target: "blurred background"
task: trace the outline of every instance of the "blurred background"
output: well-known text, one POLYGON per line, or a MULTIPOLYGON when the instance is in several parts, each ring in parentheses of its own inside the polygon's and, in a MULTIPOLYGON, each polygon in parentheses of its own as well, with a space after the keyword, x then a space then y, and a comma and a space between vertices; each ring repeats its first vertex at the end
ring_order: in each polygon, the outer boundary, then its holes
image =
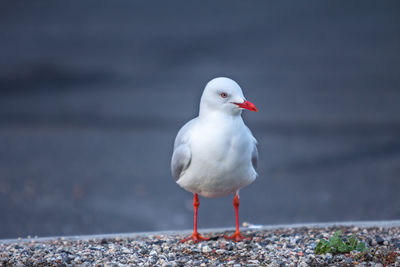
MULTIPOLYGON (((241 191, 241 221, 259 224, 361 220, 400 220, 400 2, 377 1, 270 1, 179 1, 170 2, 128 1, 57 2, 49 1, 2 1, 0 12, 0 238, 39 236, 188 229, 192 227, 192 195, 179 187, 171 176, 169 164, 175 135, 185 122, 197 115, 200 96, 206 83, 217 75, 231 77, 241 85, 247 98, 259 107, 259 113, 244 112, 245 120, 259 142, 259 179, 241 191)), ((233 196, 217 199, 200 198, 199 227, 234 227, 233 196)))

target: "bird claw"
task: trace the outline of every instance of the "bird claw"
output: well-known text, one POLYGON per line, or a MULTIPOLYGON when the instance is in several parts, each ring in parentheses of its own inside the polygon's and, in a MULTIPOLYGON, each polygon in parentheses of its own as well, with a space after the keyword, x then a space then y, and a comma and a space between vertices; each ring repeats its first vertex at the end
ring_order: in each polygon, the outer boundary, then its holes
POLYGON ((224 235, 225 240, 226 239, 233 240, 234 242, 238 242, 246 240, 252 240, 252 237, 247 237, 243 236, 240 232, 235 232, 234 234, 230 236, 224 235))
POLYGON ((210 239, 211 238, 204 237, 197 233, 197 232, 195 233, 194 233, 190 236, 182 240, 181 239, 181 243, 183 243, 187 241, 191 240, 195 243, 197 243, 201 241, 206 241, 210 239))

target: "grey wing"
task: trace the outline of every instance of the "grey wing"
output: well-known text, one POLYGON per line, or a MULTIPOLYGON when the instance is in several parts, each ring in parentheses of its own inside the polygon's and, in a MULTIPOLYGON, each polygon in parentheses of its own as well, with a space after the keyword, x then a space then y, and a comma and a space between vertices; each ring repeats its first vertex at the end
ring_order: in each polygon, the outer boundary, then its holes
POLYGON ((177 147, 174 150, 171 161, 171 169, 172 175, 175 179, 177 181, 185 170, 189 167, 191 160, 191 154, 189 146, 185 144, 182 144, 177 147))
POLYGON ((185 170, 189 167, 191 160, 191 152, 190 147, 187 143, 187 135, 190 130, 193 126, 196 120, 194 119, 187 123, 182 127, 178 133, 174 143, 174 149, 171 161, 171 169, 172 175, 175 179, 177 181, 185 170))
POLYGON ((174 149, 175 149, 179 146, 187 143, 187 136, 190 131, 193 127, 197 120, 196 119, 198 118, 195 118, 186 123, 179 131, 176 137, 174 144, 174 149))
POLYGON ((248 133, 251 137, 253 140, 253 148, 251 158, 251 160, 254 170, 256 170, 258 165, 258 156, 257 141, 252 134, 250 130, 247 126, 244 127, 247 129, 248 133))
POLYGON ((258 165, 258 150, 256 144, 254 144, 253 150, 252 152, 251 161, 254 169, 256 170, 258 165))

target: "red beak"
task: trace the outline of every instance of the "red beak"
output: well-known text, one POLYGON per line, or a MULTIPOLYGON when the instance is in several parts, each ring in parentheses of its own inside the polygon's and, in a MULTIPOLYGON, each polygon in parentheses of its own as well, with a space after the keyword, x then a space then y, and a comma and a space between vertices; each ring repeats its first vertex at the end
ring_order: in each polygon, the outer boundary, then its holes
POLYGON ((246 109, 248 110, 257 112, 258 110, 256 106, 252 103, 246 100, 242 103, 233 103, 237 105, 241 108, 246 109))

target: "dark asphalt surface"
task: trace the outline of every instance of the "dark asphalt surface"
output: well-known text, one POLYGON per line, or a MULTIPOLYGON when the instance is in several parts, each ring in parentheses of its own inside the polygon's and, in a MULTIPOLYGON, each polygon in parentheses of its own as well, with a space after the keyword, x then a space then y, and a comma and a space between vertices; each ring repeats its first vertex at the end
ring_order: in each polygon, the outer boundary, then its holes
MULTIPOLYGON (((192 227, 192 195, 176 185, 170 174, 169 165, 173 141, 179 128, 197 113, 200 94, 207 81, 217 76, 228 76, 238 81, 248 99, 257 105, 259 113, 247 113, 243 116, 259 142, 259 179, 241 192, 241 220, 261 224, 361 220, 400 219, 400 5, 396 2, 343 1, 275 2, 212 1, 192 2, 93 2, 21 2, 3 1, 0 11, 0 239, 31 235, 62 235, 180 229, 192 227)), ((234 226, 234 213, 231 197, 217 199, 200 199, 199 227, 215 227, 234 226)))

